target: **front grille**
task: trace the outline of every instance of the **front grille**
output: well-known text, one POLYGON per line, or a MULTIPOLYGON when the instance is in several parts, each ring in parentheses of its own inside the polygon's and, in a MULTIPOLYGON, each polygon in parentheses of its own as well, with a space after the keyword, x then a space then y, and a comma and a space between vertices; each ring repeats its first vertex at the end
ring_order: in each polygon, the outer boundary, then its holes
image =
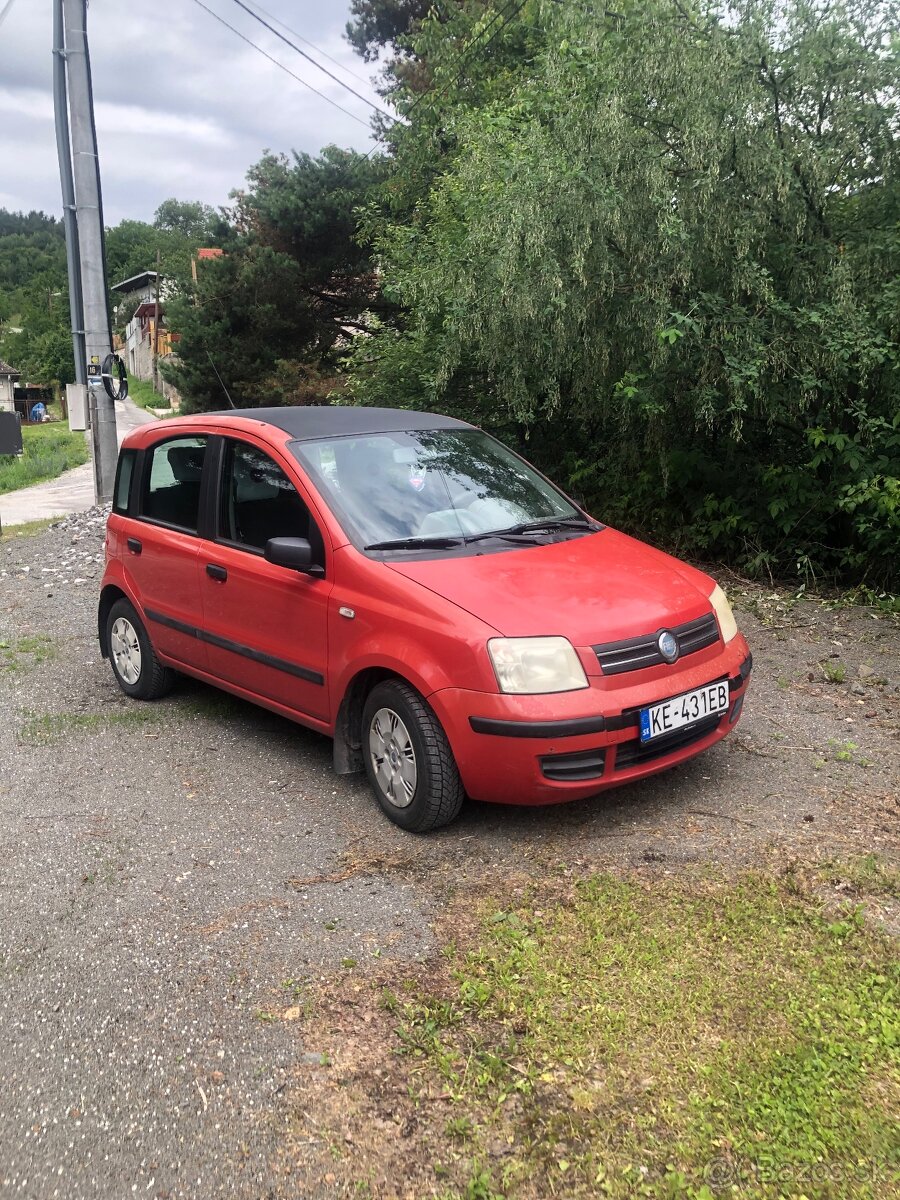
POLYGON ((616 754, 615 769, 620 770, 649 762, 689 746, 702 739, 714 730, 722 720, 723 713, 718 713, 692 725, 643 743, 638 739, 631 740, 618 744, 616 754))
POLYGON ((604 747, 583 751, 542 757, 540 761, 543 773, 546 778, 557 781, 583 781, 598 778, 603 775, 606 753, 604 747))
MULTIPOLYGON (((613 675, 661 664, 666 661, 660 653, 657 642, 660 630, 655 633, 620 641, 601 644, 593 647, 604 675, 613 675)), ((717 642, 719 637, 718 626, 714 613, 710 613, 671 629, 679 645, 679 658, 692 654, 717 642)))

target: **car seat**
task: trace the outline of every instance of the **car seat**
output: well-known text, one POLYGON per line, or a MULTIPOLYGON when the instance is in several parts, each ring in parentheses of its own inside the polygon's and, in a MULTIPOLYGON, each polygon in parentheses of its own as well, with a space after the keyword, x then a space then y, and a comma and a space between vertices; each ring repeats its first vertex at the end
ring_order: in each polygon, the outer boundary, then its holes
POLYGON ((193 530, 197 528, 202 471, 205 452, 205 446, 172 445, 165 450, 165 457, 173 479, 171 484, 148 492, 144 515, 162 522, 193 530))

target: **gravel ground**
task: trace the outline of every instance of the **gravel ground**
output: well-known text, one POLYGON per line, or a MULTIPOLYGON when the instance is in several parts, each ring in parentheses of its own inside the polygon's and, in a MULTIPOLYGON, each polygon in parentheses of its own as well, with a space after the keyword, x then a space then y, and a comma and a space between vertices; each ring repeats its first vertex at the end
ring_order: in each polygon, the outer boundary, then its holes
POLYGON ((38 1198, 315 1197, 332 1195, 326 1176, 284 1172, 283 1137, 292 1115, 286 1099, 320 1063, 320 1052, 300 1018, 316 981, 386 959, 405 964, 434 952, 430 925, 452 889, 479 889, 514 872, 647 865, 673 871, 688 863, 740 866, 895 853, 900 771, 900 628, 895 620, 866 609, 834 607, 735 582, 739 621, 754 650, 755 672, 745 718, 737 732, 703 757, 661 777, 564 808, 540 810, 467 805, 456 825, 423 839, 404 834, 381 816, 361 778, 339 779, 331 773, 329 741, 189 680, 157 705, 135 705, 120 693, 95 644, 95 603, 102 562, 103 512, 95 508, 30 538, 0 541, 0 1081, 0 1195, 38 1198))

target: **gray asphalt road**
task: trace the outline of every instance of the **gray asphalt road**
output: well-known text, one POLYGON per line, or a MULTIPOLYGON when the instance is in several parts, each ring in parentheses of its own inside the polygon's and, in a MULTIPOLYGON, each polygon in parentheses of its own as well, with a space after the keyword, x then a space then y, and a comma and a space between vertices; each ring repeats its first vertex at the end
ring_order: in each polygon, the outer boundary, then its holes
POLYGON ((746 718, 738 732, 706 756, 671 774, 555 811, 467 805, 457 825, 423 839, 405 835, 382 818, 362 781, 332 776, 328 741, 188 680, 158 705, 137 705, 123 698, 96 649, 94 607, 101 562, 101 524, 87 516, 35 537, 0 544, 0 1196, 116 1200, 128 1194, 164 1198, 330 1196, 328 1180, 307 1177, 299 1163, 288 1176, 277 1147, 291 1114, 284 1096, 320 1065, 313 1023, 302 1021, 321 977, 393 958, 402 963, 433 952, 429 923, 452 887, 480 889, 516 871, 537 873, 560 866, 677 869, 686 861, 732 864, 896 849, 900 629, 887 618, 805 604, 786 607, 752 589, 739 616, 753 644, 757 669, 746 718), (843 683, 828 684, 819 665, 829 654, 846 669, 843 683))

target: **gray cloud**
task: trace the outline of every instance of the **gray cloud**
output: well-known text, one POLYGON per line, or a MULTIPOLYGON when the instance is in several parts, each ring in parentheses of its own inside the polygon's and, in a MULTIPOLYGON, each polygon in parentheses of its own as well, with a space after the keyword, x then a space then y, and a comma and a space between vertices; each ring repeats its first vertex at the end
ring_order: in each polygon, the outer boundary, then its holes
MULTIPOLYGON (((88 22, 106 222, 113 225, 123 218, 149 219, 160 202, 169 196, 221 205, 265 150, 316 152, 329 143, 365 150, 371 146, 370 109, 289 48, 228 0, 204 0, 206 5, 335 102, 357 115, 362 125, 295 81, 189 0, 165 0, 152 9, 126 0, 91 0, 88 22)), ((51 5, 45 0, 18 0, 0 30, 0 207, 60 213, 60 197, 51 90, 51 5)), ((354 55, 342 37, 349 10, 349 0, 264 0, 267 9, 365 80, 371 69, 354 55)), ((324 63, 357 90, 383 106, 373 87, 324 63)))

